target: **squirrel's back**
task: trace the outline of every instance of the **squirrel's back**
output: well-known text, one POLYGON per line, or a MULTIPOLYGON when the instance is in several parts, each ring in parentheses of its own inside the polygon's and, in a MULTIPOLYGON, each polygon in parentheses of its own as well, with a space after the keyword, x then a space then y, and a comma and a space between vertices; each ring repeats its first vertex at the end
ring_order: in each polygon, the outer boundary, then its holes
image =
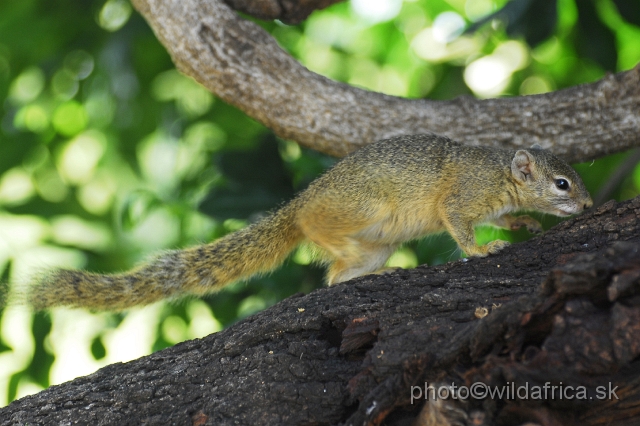
POLYGON ((378 190, 382 188, 395 190, 395 195, 406 195, 415 198, 416 194, 413 190, 420 192, 430 190, 441 182, 459 175, 467 175, 485 181, 489 180, 502 181, 510 174, 511 159, 516 151, 496 148, 465 145, 442 136, 431 134, 421 134, 395 137, 371 143, 344 158, 325 174, 312 183, 308 191, 331 189, 346 191, 378 190))

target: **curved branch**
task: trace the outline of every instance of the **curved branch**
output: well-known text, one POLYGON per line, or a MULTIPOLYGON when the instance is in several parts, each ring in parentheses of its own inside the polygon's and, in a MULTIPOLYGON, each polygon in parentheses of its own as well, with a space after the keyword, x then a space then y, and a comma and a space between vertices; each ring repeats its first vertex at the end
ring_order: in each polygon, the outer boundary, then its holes
POLYGON ((333 155, 341 156, 373 141, 401 134, 432 132, 445 135, 465 143, 520 148, 537 143, 572 162, 585 161, 640 145, 640 67, 615 75, 609 75, 598 82, 542 95, 482 100, 464 97, 449 101, 411 100, 370 92, 330 80, 306 69, 278 46, 275 40, 257 25, 241 18, 220 0, 133 0, 135 7, 143 14, 182 72, 192 77, 225 101, 237 107, 275 132, 279 136, 296 141, 310 148, 333 155))

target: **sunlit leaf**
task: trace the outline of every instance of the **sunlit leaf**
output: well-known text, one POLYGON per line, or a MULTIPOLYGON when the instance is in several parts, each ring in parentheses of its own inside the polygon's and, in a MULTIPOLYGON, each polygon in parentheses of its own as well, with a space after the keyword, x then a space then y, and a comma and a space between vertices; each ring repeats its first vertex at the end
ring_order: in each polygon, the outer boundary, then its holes
POLYGON ((86 111, 82 105, 75 101, 68 101, 57 107, 53 114, 52 123, 56 131, 65 136, 73 136, 81 132, 87 126, 87 116, 86 111))
POLYGON ((132 9, 129 3, 123 0, 108 0, 101 9, 98 21, 101 27, 109 31, 116 31, 122 27, 127 21, 131 15, 132 9))

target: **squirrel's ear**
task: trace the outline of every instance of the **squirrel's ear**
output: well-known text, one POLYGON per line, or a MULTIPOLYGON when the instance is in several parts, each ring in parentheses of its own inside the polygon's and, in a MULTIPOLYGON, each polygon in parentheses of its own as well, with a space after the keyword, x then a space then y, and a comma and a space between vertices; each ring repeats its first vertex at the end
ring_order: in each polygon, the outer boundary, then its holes
POLYGON ((513 158, 511 166, 512 172, 514 176, 517 180, 524 181, 531 179, 531 174, 535 167, 534 162, 533 156, 528 151, 524 150, 518 150, 515 154, 513 158))
POLYGON ((543 150, 543 147, 540 145, 536 143, 534 144, 530 147, 530 149, 539 150, 543 150))

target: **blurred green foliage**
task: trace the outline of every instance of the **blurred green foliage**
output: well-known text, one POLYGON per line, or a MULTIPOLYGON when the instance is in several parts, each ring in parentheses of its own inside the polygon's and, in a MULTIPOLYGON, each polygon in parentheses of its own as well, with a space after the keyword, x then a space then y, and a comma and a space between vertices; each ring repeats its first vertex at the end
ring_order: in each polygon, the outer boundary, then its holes
MULTIPOLYGON (((166 51, 126 0, 55 1, 25 0, 0 3, 0 270, 3 280, 19 290, 32 274, 43 268, 61 266, 108 272, 126 270, 157 250, 181 247, 212 240, 238 229, 289 199, 336 160, 277 138, 267 129, 221 101, 175 70, 166 51)), ((535 94, 596 80, 607 71, 631 69, 640 59, 640 11, 635 0, 513 0, 504 10, 505 0, 353 0, 313 14, 304 24, 293 27, 274 22, 259 22, 292 54, 313 71, 363 88, 399 96, 448 99, 465 94, 485 97, 535 94)), ((234 285, 211 297, 171 304, 162 303, 121 314, 63 310, 34 314, 22 306, 7 307, 0 318, 0 405, 53 384, 88 373, 105 364, 132 359, 183 340, 207 335, 297 292, 308 292, 322 285, 322 270, 310 265, 309 254, 301 249, 276 273, 234 285)), ((460 257, 455 245, 446 234, 409 244, 391 258, 391 265, 409 267, 422 263, 438 264, 460 257)), ((592 193, 596 193, 627 155, 620 154, 578 167, 592 193)), ((636 196, 640 187, 640 167, 611 194, 619 199, 636 196)), ((517 241, 528 238, 525 231, 513 233, 481 227, 477 234, 481 243, 498 237, 517 241)), ((544 226, 552 226, 558 219, 544 217, 544 226)))

